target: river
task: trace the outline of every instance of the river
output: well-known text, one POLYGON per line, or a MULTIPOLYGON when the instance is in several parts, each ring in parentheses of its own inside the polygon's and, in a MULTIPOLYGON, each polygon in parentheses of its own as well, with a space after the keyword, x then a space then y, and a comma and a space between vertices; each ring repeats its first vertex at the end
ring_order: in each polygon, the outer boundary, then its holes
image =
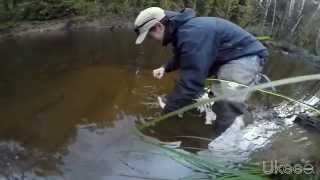
MULTIPOLYGON (((153 153, 158 150, 151 145, 143 142, 133 133, 132 129, 137 121, 147 120, 157 116, 161 111, 156 102, 156 97, 169 93, 178 77, 176 73, 169 74, 162 80, 157 80, 152 77, 152 70, 166 62, 170 55, 170 51, 151 41, 142 46, 134 46, 135 34, 124 30, 117 31, 80 29, 82 30, 48 32, 0 40, 0 69, 0 112, 1 116, 0 127, 0 178, 13 179, 68 179, 85 180, 89 179, 100 180, 108 179, 113 180, 139 179, 143 177, 169 179, 178 179, 189 174, 190 170, 169 158, 163 157, 153 153)), ((310 132, 296 125, 292 125, 276 135, 268 145, 253 155, 258 159, 270 159, 285 158, 289 159, 304 158, 320 159, 320 136, 318 132, 310 132)), ((152 129, 155 136, 164 140, 182 140, 185 147, 208 148, 208 142, 180 138, 176 136, 196 136, 214 138, 214 129, 210 126, 206 126, 202 119, 195 117, 184 120, 177 120, 167 121, 152 129)), ((271 55, 264 71, 272 80, 319 72, 319 65, 309 63, 304 59, 292 57, 283 52, 271 51, 271 55)), ((292 97, 299 98, 310 97, 314 95, 319 96, 319 82, 309 82, 278 88, 279 92, 292 97)), ((265 98, 254 98, 253 107, 259 108, 267 104, 265 98)))

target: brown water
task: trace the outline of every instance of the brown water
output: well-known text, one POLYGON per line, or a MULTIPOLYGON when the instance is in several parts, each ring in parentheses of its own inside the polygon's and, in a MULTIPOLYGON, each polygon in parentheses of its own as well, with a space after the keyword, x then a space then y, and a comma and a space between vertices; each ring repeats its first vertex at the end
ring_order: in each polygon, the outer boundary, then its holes
MULTIPOLYGON (((135 179, 125 175, 176 179, 189 173, 188 169, 169 159, 148 152, 156 151, 154 147, 144 143, 133 134, 131 130, 137 120, 148 119, 159 114, 160 109, 156 103, 156 96, 166 94, 172 89, 178 74, 171 74, 162 80, 153 79, 151 73, 152 69, 162 65, 170 55, 169 51, 150 41, 143 47, 134 46, 134 34, 126 31, 120 32, 110 32, 106 30, 80 30, 71 32, 60 31, 3 40, 0 43, 0 102, 1 106, 0 111, 1 116, 0 127, 0 174, 8 178, 13 177, 21 178, 50 179, 113 179, 135 179)), ((202 119, 194 117, 189 119, 168 121, 153 129, 154 133, 164 139, 178 139, 174 136, 190 135, 213 138, 215 130, 209 126, 205 126, 202 119)), ((319 67, 312 64, 306 64, 300 59, 292 59, 278 52, 273 52, 265 71, 272 79, 276 79, 318 72, 319 67)), ((319 83, 311 82, 301 85, 287 86, 279 89, 282 93, 296 97, 317 93, 319 83)), ((191 146, 201 148, 206 148, 207 142, 184 140, 185 146, 191 146)), ((265 103, 259 100, 259 105, 265 103)))

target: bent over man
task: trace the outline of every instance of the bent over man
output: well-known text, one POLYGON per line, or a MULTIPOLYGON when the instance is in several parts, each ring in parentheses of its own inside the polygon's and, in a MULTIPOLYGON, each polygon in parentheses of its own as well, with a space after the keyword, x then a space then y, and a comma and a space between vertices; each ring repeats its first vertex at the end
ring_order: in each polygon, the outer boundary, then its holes
MULTIPOLYGON (((216 17, 196 17, 193 10, 187 8, 179 12, 169 11, 164 10, 158 7, 151 7, 140 12, 135 21, 135 31, 138 36, 135 43, 140 45, 147 36, 160 42, 164 46, 171 44, 173 48, 173 56, 171 60, 160 68, 154 70, 153 73, 156 78, 162 78, 164 74, 179 69, 180 71, 180 79, 176 84, 175 88, 167 97, 167 102, 164 108, 164 112, 170 112, 189 104, 202 95, 206 78, 215 75, 220 79, 232 81, 247 85, 254 85, 259 82, 261 71, 268 53, 266 48, 252 35, 237 25, 227 20, 216 17)), ((216 102, 213 107, 214 111, 217 115, 217 126, 224 130, 232 123, 235 118, 243 114, 245 107, 243 104, 247 95, 229 97, 222 101, 216 102)), ((221 93, 228 93, 233 89, 226 84, 221 82, 221 93)))

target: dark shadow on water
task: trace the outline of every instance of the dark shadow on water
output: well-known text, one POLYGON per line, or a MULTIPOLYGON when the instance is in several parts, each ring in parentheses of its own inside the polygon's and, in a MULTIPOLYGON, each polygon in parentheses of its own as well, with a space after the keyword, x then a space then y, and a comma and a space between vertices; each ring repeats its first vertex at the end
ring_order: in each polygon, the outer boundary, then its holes
POLYGON ((155 137, 160 140, 166 142, 181 141, 183 149, 188 150, 186 151, 196 152, 203 149, 207 149, 210 141, 206 140, 202 140, 199 138, 214 139, 216 136, 213 125, 205 125, 205 120, 195 113, 185 113, 182 118, 177 117, 173 117, 161 122, 150 128, 145 131, 145 134, 155 137))

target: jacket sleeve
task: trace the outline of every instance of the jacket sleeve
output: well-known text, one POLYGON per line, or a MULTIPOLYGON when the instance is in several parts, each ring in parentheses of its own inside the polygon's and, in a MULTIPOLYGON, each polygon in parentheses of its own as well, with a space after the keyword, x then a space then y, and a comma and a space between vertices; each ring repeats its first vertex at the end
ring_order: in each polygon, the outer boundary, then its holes
POLYGON ((180 64, 178 59, 174 56, 175 57, 173 57, 164 65, 162 66, 165 68, 165 72, 166 72, 168 73, 176 70, 179 69, 180 64))
POLYGON ((162 66, 165 68, 165 72, 171 72, 176 70, 179 69, 180 65, 179 58, 175 50, 173 50, 174 55, 173 56, 165 65, 162 66))
MULTIPOLYGON (((164 109, 164 113, 170 112, 178 109, 193 102, 203 91, 205 80, 208 76, 209 70, 214 61, 216 56, 217 48, 215 44, 215 40, 204 35, 202 35, 199 39, 199 35, 187 34, 186 37, 181 44, 181 47, 179 48, 180 68, 180 79, 177 83, 173 91, 167 97, 167 104, 164 109)), ((212 34, 209 36, 213 36, 212 34)))

